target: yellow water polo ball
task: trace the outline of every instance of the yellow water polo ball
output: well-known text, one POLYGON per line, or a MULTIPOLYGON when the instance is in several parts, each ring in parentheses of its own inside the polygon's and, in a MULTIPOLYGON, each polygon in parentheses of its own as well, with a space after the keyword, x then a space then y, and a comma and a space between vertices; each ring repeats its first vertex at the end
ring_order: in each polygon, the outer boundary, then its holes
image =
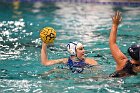
POLYGON ((56 31, 51 27, 47 27, 43 28, 40 32, 40 37, 43 42, 47 44, 49 43, 53 43, 56 37, 56 31))

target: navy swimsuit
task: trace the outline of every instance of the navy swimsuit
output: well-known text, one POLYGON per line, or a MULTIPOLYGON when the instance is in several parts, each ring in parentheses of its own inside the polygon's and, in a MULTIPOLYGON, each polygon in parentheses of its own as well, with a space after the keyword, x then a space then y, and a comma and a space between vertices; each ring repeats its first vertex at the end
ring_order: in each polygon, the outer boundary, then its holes
POLYGON ((81 73, 84 69, 85 65, 86 67, 87 65, 84 61, 80 60, 79 62, 73 62, 69 57, 68 61, 67 66, 69 66, 70 70, 72 70, 73 73, 81 73))
POLYGON ((122 70, 117 71, 111 74, 110 73, 110 77, 122 77, 132 75, 137 75, 137 73, 133 71, 133 67, 135 67, 140 66, 140 65, 136 64, 133 64, 129 61, 131 60, 128 60, 125 66, 122 70))

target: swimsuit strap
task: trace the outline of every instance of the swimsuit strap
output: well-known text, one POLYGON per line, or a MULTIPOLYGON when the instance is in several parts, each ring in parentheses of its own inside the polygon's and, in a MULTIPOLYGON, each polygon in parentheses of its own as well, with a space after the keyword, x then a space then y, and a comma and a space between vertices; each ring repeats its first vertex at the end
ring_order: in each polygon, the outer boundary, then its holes
POLYGON ((71 66, 74 67, 83 67, 87 65, 84 61, 80 60, 78 61, 80 62, 72 62, 74 61, 69 58, 68 60, 68 64, 67 65, 71 67, 71 66))
POLYGON ((73 62, 69 57, 67 65, 71 68, 73 66, 73 62))
POLYGON ((72 70, 73 73, 80 73, 85 69, 83 68, 87 65, 84 61, 80 60, 78 61, 80 62, 72 62, 74 61, 69 58, 68 61, 67 66, 69 66, 70 70, 72 70))

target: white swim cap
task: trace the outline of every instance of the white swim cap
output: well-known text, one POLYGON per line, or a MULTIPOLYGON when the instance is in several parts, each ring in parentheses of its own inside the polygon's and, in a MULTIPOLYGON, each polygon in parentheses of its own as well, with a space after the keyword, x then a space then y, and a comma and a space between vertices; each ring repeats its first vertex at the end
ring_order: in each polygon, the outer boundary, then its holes
POLYGON ((80 44, 82 43, 76 42, 71 42, 67 44, 67 49, 71 56, 73 55, 74 57, 76 54, 76 49, 84 45, 80 44))

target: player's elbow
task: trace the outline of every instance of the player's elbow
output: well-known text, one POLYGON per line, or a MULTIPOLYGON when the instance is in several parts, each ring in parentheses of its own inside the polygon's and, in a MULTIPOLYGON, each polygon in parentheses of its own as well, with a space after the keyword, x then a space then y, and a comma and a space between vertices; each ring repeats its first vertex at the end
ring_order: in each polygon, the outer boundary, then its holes
POLYGON ((42 61, 42 63, 41 61, 42 65, 46 66, 50 66, 51 64, 50 65, 49 61, 42 61))

